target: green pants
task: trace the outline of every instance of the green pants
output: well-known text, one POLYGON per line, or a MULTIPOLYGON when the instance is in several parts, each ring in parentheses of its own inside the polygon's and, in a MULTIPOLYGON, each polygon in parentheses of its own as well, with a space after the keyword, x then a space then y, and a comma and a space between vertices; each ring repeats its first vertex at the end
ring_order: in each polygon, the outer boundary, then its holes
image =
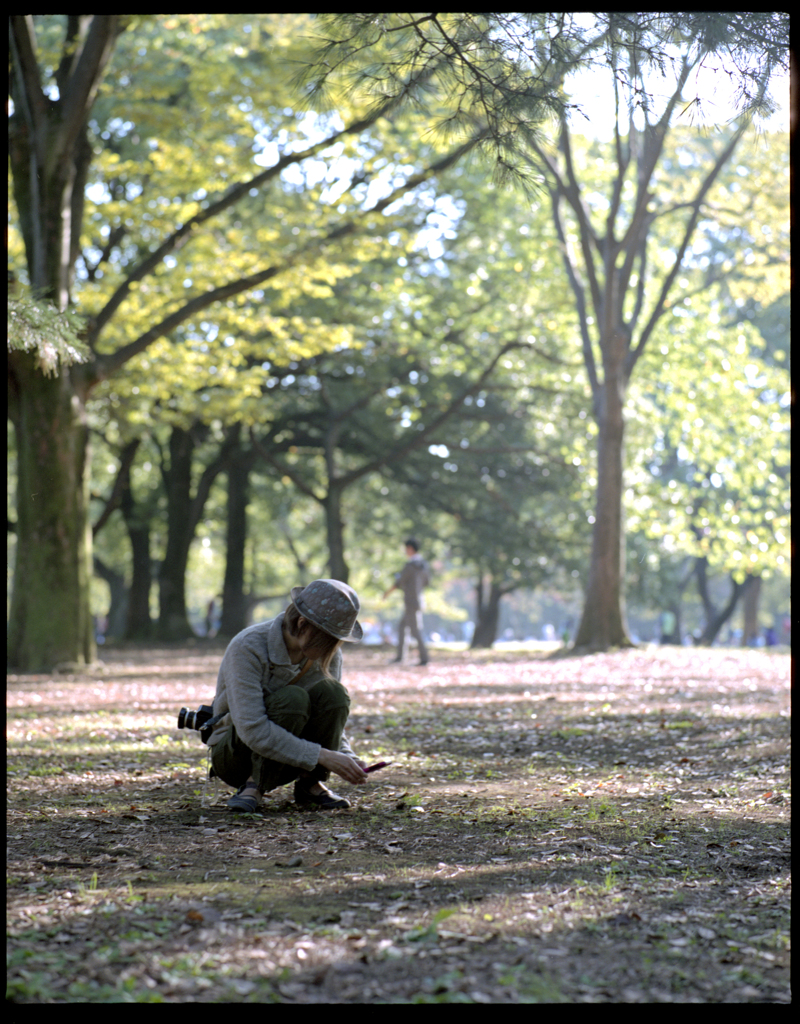
MULTIPOLYGON (((345 688, 336 680, 322 680, 307 691, 300 686, 288 685, 270 695, 265 701, 266 712, 271 721, 300 738, 318 743, 324 748, 338 751, 349 712, 350 698, 345 688)), ((212 768, 215 775, 231 786, 239 788, 252 776, 261 792, 266 792, 292 782, 302 774, 316 781, 326 781, 329 775, 327 770, 318 765, 308 773, 300 768, 260 756, 243 743, 231 722, 225 735, 211 747, 212 768)))

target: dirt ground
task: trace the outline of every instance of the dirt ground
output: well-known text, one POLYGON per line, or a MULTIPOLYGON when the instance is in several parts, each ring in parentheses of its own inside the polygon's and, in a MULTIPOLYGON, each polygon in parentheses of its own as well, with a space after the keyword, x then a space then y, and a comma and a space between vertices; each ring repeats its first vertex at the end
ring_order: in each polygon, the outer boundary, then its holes
POLYGON ((336 786, 354 805, 334 813, 298 810, 287 787, 269 795, 260 814, 237 816, 226 810, 227 786, 205 782, 206 751, 196 734, 176 729, 176 710, 211 700, 222 646, 201 642, 185 647, 103 650, 103 663, 81 673, 10 676, 8 694, 8 999, 18 1002, 516 1003, 521 1002, 790 1002, 790 654, 720 649, 649 648, 577 658, 536 653, 435 653, 429 666, 388 666, 388 651, 347 650, 344 677, 353 701, 348 735, 360 757, 393 761, 364 787, 336 786))

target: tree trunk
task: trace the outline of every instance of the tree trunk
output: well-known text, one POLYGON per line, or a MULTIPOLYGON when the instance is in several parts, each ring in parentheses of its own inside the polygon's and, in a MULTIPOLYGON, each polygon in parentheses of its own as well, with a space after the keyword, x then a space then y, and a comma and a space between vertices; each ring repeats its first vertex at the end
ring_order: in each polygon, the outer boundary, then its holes
POLYGON ((228 489, 227 504, 226 561, 222 596, 223 602, 219 633, 231 638, 247 626, 248 606, 244 583, 245 548, 247 533, 247 506, 249 502, 249 475, 252 458, 251 452, 244 452, 238 445, 231 454, 227 472, 228 489))
MULTIPOLYGON (((85 416, 85 378, 78 368, 60 368, 58 378, 44 378, 33 353, 9 353, 10 412, 15 425, 19 466, 17 505, 17 552, 9 622, 8 659, 23 670, 41 670, 63 661, 85 663, 95 659, 95 643, 88 600, 92 570, 91 537, 88 514, 88 443, 85 416)), ((92 150, 85 131, 89 113, 120 28, 118 15, 67 15, 67 53, 57 69, 58 96, 43 93, 32 15, 10 16, 11 92, 14 108, 9 121, 9 157, 30 285, 38 297, 51 300, 60 312, 67 308, 83 222, 84 190, 92 150)))
POLYGON ((329 566, 330 578, 339 580, 346 583, 349 578, 349 570, 344 555, 344 525, 341 514, 341 506, 343 490, 335 484, 331 483, 323 505, 325 512, 327 537, 329 556, 329 566))
POLYGON ((125 630, 125 639, 136 640, 148 640, 152 638, 154 630, 150 610, 150 594, 153 581, 153 566, 150 554, 150 526, 148 522, 137 524, 129 523, 128 530, 132 553, 132 575, 129 596, 128 615, 125 630))
POLYGON ((8 354, 14 392, 12 413, 18 453, 17 548, 9 622, 8 663, 25 671, 47 670, 59 662, 89 663, 94 659, 96 650, 89 605, 89 586, 92 573, 91 532, 88 515, 88 435, 84 406, 67 371, 56 377, 44 377, 30 353, 16 352, 8 354))
POLYGON ((594 650, 632 646, 625 623, 623 585, 624 557, 624 527, 622 510, 624 443, 623 386, 621 380, 621 366, 606 365, 601 403, 596 413, 599 430, 597 451, 598 471, 590 566, 583 611, 573 647, 594 650))
POLYGON ((189 551, 193 535, 191 520, 192 503, 191 496, 191 478, 194 443, 190 432, 174 426, 169 439, 170 463, 163 471, 167 494, 167 542, 165 554, 159 573, 159 617, 157 625, 157 639, 167 641, 188 639, 195 635, 189 622, 186 607, 185 582, 189 551))
POLYGON ((232 453, 238 446, 238 426, 229 428, 219 453, 203 471, 192 496, 192 465, 197 436, 207 436, 208 428, 197 422, 190 431, 177 427, 172 428, 169 442, 170 463, 168 468, 162 465, 162 473, 167 493, 168 514, 168 532, 166 552, 159 576, 159 592, 160 604, 157 634, 161 640, 178 640, 190 638, 195 635, 189 622, 186 607, 185 584, 189 550, 214 480, 228 464, 232 453))
POLYGON ((760 575, 747 576, 745 581, 744 602, 743 643, 747 645, 754 645, 759 635, 758 612, 762 581, 760 575))
POLYGON ((712 602, 708 588, 707 571, 707 558, 698 558, 696 569, 698 593, 703 604, 706 621, 704 629, 698 641, 699 645, 711 645, 726 622, 731 618, 740 597, 744 593, 746 602, 752 578, 748 577, 740 585, 731 575, 731 594, 725 606, 719 611, 712 602))
POLYGON ((129 600, 129 592, 124 576, 107 565, 95 554, 93 557, 94 573, 108 584, 110 595, 109 609, 106 616, 107 622, 104 637, 120 638, 124 636, 129 600))
POLYGON ((129 593, 128 612, 125 627, 124 638, 128 640, 151 640, 153 631, 150 613, 150 593, 153 577, 153 573, 150 555, 150 527, 149 516, 143 507, 135 502, 131 486, 129 469, 122 486, 120 505, 131 545, 132 571, 129 593))
POLYGON ((501 589, 494 579, 489 579, 488 594, 481 576, 476 587, 476 623, 469 649, 487 649, 492 647, 497 635, 500 611, 500 603, 503 593, 501 589))

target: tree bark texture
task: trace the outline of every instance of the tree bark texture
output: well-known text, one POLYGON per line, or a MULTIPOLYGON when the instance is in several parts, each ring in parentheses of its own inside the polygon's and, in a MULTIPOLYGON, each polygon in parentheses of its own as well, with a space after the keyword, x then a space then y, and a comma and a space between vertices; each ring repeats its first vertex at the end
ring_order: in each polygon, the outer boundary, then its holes
POLYGON ((9 353, 9 367, 16 387, 12 413, 17 443, 18 470, 17 549, 8 638, 8 663, 25 670, 48 669, 60 662, 89 663, 95 658, 95 642, 88 601, 89 585, 92 573, 91 532, 88 517, 88 434, 84 407, 67 372, 58 377, 44 377, 30 353, 9 353), (54 606, 54 594, 60 597, 54 606))
POLYGON ((322 504, 325 512, 327 540, 329 555, 329 566, 330 578, 348 582, 349 576, 349 568, 345 560, 344 551, 344 525, 341 508, 344 487, 339 486, 336 481, 330 480, 328 491, 322 504))

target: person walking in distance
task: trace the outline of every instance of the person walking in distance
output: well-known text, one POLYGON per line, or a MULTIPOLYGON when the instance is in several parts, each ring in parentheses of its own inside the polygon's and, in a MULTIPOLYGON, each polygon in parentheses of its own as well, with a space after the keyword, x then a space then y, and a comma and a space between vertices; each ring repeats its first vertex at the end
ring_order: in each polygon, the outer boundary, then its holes
POLYGON ((429 575, 426 563, 419 553, 419 544, 415 538, 409 537, 404 541, 407 560, 402 570, 396 574, 396 582, 383 593, 384 600, 395 590, 401 590, 404 601, 404 612, 399 624, 397 653, 392 663, 402 663, 407 629, 416 641, 419 649, 420 665, 426 665, 429 660, 428 652, 422 635, 422 612, 424 607, 423 588, 429 584, 429 575))

